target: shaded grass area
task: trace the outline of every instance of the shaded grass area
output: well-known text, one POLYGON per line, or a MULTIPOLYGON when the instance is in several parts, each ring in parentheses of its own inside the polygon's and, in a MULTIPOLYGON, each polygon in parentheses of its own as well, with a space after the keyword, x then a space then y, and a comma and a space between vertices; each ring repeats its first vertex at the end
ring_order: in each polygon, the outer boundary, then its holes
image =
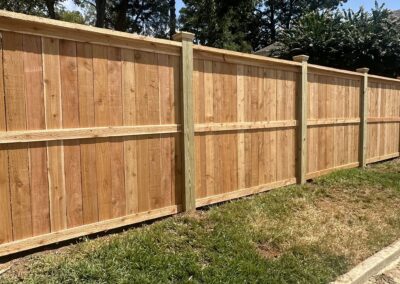
POLYGON ((397 239, 400 235, 400 160, 373 165, 364 170, 356 169, 340 171, 318 179, 304 186, 292 186, 211 207, 193 214, 176 216, 118 234, 93 240, 88 240, 61 250, 29 257, 18 261, 10 272, 0 277, 0 282, 12 283, 18 281, 31 283, 204 283, 326 283, 333 280, 356 264, 397 239))

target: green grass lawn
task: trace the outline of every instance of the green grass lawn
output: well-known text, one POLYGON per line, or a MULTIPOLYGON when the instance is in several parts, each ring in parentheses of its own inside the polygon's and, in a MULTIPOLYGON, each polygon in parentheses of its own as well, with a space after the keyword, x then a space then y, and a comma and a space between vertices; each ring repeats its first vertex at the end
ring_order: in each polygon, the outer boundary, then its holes
POLYGON ((291 186, 207 208, 196 213, 171 217, 117 234, 86 241, 61 249, 24 258, 15 262, 12 269, 0 278, 0 282, 23 281, 29 283, 226 283, 326 283, 349 270, 353 266, 397 239, 400 235, 400 159, 373 165, 364 170, 360 169, 343 170, 318 179, 304 186, 291 186))

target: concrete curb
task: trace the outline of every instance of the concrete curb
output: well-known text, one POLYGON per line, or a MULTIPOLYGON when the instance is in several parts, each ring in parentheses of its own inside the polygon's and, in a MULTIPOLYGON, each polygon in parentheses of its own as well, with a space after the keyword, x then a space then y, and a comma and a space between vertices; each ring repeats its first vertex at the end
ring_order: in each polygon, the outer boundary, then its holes
POLYGON ((334 282, 331 284, 345 284, 349 283, 354 284, 361 284, 367 282, 370 277, 378 273, 387 266, 400 257, 400 240, 396 241, 396 242, 380 251, 359 264, 347 273, 341 276, 334 282))

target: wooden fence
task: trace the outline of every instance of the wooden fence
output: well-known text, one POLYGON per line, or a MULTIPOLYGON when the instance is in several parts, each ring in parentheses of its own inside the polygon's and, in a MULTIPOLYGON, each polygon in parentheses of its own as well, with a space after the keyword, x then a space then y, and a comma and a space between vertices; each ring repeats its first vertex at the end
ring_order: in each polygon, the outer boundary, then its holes
POLYGON ((0 16, 1 50, 0 73, 0 256, 180 212, 298 182, 303 182, 336 169, 354 167, 399 156, 400 139, 400 80, 368 75, 364 69, 352 72, 307 64, 307 58, 303 56, 287 61, 193 45, 190 34, 180 33, 174 41, 161 40, 44 19, 1 11, 0 16))

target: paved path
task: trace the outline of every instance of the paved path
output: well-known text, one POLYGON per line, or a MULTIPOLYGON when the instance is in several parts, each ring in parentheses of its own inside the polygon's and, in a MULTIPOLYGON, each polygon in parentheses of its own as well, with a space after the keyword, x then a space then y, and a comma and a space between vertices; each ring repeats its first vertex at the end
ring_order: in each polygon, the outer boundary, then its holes
POLYGON ((400 284, 400 258, 382 272, 375 276, 371 277, 367 283, 370 284, 400 284))

